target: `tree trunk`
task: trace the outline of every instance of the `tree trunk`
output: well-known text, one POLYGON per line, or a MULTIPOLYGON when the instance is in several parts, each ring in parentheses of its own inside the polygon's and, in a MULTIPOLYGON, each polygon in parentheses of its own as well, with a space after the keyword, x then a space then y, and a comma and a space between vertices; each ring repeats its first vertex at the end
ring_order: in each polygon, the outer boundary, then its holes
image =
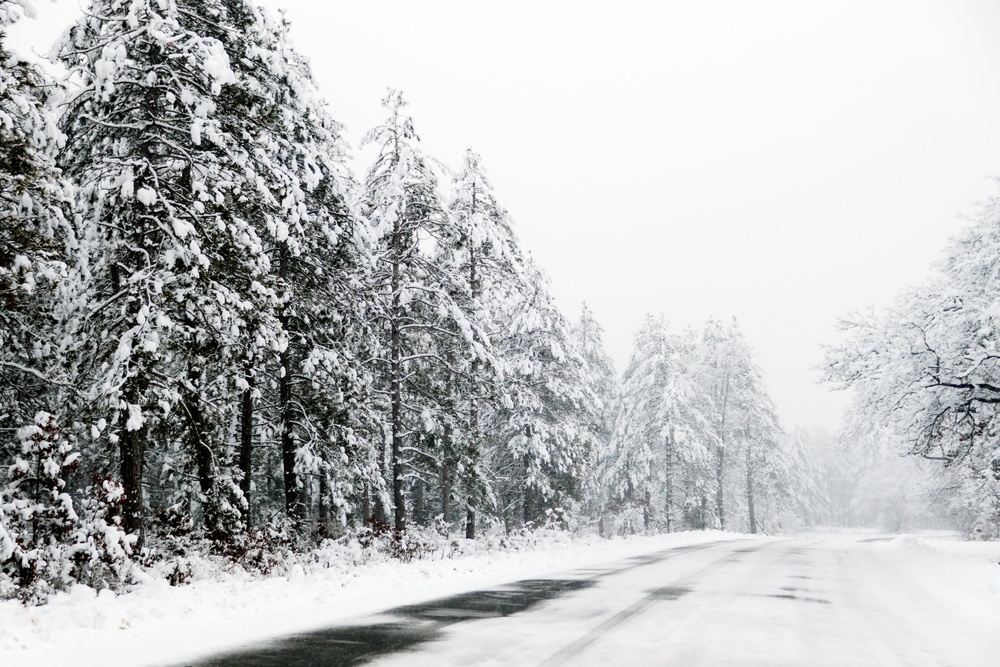
POLYGON ((184 403, 184 408, 188 418, 188 426, 189 444, 195 456, 198 480, 201 493, 207 496, 211 492, 214 485, 213 456, 211 449, 204 437, 205 424, 203 415, 196 392, 185 392, 184 403))
POLYGON ((719 431, 719 443, 716 448, 716 511, 719 529, 723 530, 725 526, 724 503, 724 491, 723 486, 726 439, 726 427, 729 389, 730 385, 730 379, 727 375, 723 391, 719 431))
POLYGON ((724 502, 724 492, 723 483, 724 471, 725 449, 723 445, 719 445, 716 449, 716 513, 719 530, 725 529, 724 502))
POLYGON ((674 531, 673 518, 673 428, 671 427, 670 432, 665 438, 665 504, 664 508, 665 512, 666 532, 670 533, 674 531))
MULTIPOLYGON (((472 388, 473 395, 470 400, 470 431, 473 439, 472 456, 478 457, 481 450, 478 423, 478 403, 475 394, 478 389, 476 381, 480 373, 481 361, 477 358, 473 361, 471 370, 473 379, 472 388)), ((469 465, 466 473, 471 476, 466 485, 468 491, 467 502, 466 539, 476 539, 476 493, 474 476, 476 465, 469 465)), ((478 270, 478 258, 474 242, 469 242, 470 272, 470 289, 473 308, 477 307, 481 292, 481 288, 478 270)), ((477 191, 474 185, 473 191, 472 204, 473 213, 477 207, 477 191)))
POLYGON ((757 524, 755 515, 754 492, 752 459, 749 445, 747 445, 746 452, 746 493, 748 512, 748 521, 750 533, 757 534, 757 524))
POLYGON ((467 504, 466 527, 466 539, 475 539, 476 535, 476 511, 470 503, 468 506, 467 504))
POLYGON ((319 477, 318 519, 318 528, 320 536, 326 538, 332 536, 332 527, 330 505, 330 486, 325 470, 321 470, 319 477))
MULTIPOLYGON (((537 529, 540 517, 539 513, 544 500, 539 492, 526 481, 523 491, 523 514, 525 527, 530 523, 537 529)), ((529 479, 530 459, 526 454, 523 458, 524 474, 524 480, 529 479)))
POLYGON ((144 523, 144 507, 142 491, 145 449, 145 436, 146 430, 143 426, 140 430, 132 431, 125 428, 120 437, 120 473, 125 494, 122 508, 123 528, 127 533, 138 536, 134 548, 137 553, 143 546, 145 538, 144 523))
POLYGON ((443 521, 450 525, 451 520, 450 516, 452 487, 452 476, 447 460, 442 464, 441 476, 441 483, 442 503, 441 508, 443 521))
MULTIPOLYGON (((295 435, 294 421, 296 412, 293 401, 294 363, 291 339, 279 356, 280 371, 278 380, 279 388, 280 434, 283 471, 284 495, 286 514, 296 527, 300 528, 306 514, 304 495, 296 469, 297 439, 295 435)), ((290 250, 286 241, 279 245, 278 254, 278 278, 287 285, 289 273, 290 250)), ((278 315, 278 319, 284 332, 291 338, 291 322, 283 306, 278 315)), ((287 297, 287 291, 283 296, 287 297)))
POLYGON ((531 489, 526 487, 522 495, 522 523, 524 527, 533 522, 533 511, 531 499, 531 489))
POLYGON ((362 520, 362 526, 368 523, 373 517, 372 512, 370 488, 366 486, 362 495, 362 511, 363 515, 362 520))
POLYGON ((299 528, 304 517, 304 509, 299 481, 296 469, 296 440, 294 434, 292 422, 293 418, 292 397, 291 358, 290 352, 287 347, 279 356, 282 371, 279 378, 279 396, 281 427, 280 441, 281 445, 285 509, 290 520, 299 528))
POLYGON ((398 533, 406 530, 406 513, 403 483, 403 467, 402 462, 403 432, 402 377, 404 370, 401 360, 403 355, 402 344, 401 320, 403 313, 401 298, 401 256, 402 252, 399 223, 397 219, 393 236, 393 248, 394 254, 392 284, 393 299, 390 326, 390 390, 391 460, 392 490, 394 510, 394 528, 398 533))
POLYGON ((244 378, 248 386, 242 393, 241 402, 240 425, 240 444, 239 465, 242 475, 240 482, 240 487, 243 494, 245 506, 241 509, 247 530, 251 529, 252 501, 251 490, 252 478, 254 391, 255 383, 251 368, 245 369, 244 378))
MULTIPOLYGON (((457 463, 454 454, 453 429, 451 423, 446 423, 443 428, 443 434, 441 439, 442 491, 442 510, 444 521, 450 525, 451 502, 455 475, 453 471, 457 469, 457 463)), ((448 407, 449 411, 454 412, 454 402, 452 394, 454 390, 452 373, 448 372, 446 382, 445 393, 450 403, 448 407)))
POLYGON ((422 479, 417 479, 413 486, 413 508, 412 517, 415 524, 421 526, 425 526, 427 522, 426 485, 422 479))
POLYGON ((213 453, 204 435, 205 429, 204 416, 201 409, 197 388, 198 380, 195 373, 189 370, 189 377, 195 390, 184 392, 183 402, 188 421, 188 438, 189 446, 194 453, 198 480, 203 502, 203 516, 205 528, 210 537, 217 538, 216 530, 219 526, 218 504, 212 493, 214 485, 213 453))
MULTIPOLYGON (((367 495, 373 495, 374 504, 373 513, 365 518, 372 518, 379 523, 387 526, 389 522, 388 509, 385 502, 384 495, 385 483, 383 486, 383 492, 371 494, 371 489, 370 487, 367 495)), ((379 450, 379 473, 383 481, 386 482, 387 472, 386 444, 384 433, 380 433, 379 450)))
MULTIPOLYGON (((406 525, 406 513, 403 483, 402 449, 403 445, 402 424, 402 407, 401 384, 398 373, 402 372, 397 361, 393 362, 393 377, 391 383, 391 420, 392 424, 391 443, 391 462, 392 488, 394 511, 394 527, 397 532, 404 532, 406 525)), ((394 338, 398 338, 398 332, 394 330, 394 338)))

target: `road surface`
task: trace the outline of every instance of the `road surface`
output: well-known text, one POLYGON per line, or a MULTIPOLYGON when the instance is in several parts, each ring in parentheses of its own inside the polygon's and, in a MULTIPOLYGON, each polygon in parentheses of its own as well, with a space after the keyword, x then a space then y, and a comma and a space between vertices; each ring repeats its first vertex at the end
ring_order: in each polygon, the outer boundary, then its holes
POLYGON ((521 665, 706 665, 828 666, 863 665, 940 665, 997 667, 1000 663, 1000 633, 995 614, 983 614, 934 583, 934 573, 903 572, 880 554, 877 541, 778 540, 763 538, 679 547, 549 579, 520 581, 503 587, 400 608, 352 624, 297 636, 194 663, 201 667, 341 666, 367 664, 389 667, 521 665))

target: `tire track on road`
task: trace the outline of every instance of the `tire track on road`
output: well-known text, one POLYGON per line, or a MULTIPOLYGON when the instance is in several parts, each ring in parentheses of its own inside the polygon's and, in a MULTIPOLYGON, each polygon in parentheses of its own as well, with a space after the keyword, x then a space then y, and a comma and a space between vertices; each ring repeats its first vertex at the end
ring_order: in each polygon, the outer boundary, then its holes
POLYGON ((675 599, 690 591, 688 586, 704 575, 728 564, 739 560, 770 545, 770 543, 763 543, 735 550, 724 557, 697 570, 672 581, 669 586, 655 589, 633 604, 610 617, 576 640, 559 650, 541 663, 539 667, 551 667, 565 664, 615 628, 642 613, 658 601, 675 599))
POLYGON ((612 563, 605 567, 597 567, 581 568, 567 572, 565 576, 579 576, 583 579, 588 580, 617 575, 640 567, 658 564, 668 560, 694 552, 704 551, 721 545, 732 544, 733 540, 715 540, 717 541, 699 543, 664 549, 659 551, 632 557, 625 560, 628 564, 616 567, 612 563))

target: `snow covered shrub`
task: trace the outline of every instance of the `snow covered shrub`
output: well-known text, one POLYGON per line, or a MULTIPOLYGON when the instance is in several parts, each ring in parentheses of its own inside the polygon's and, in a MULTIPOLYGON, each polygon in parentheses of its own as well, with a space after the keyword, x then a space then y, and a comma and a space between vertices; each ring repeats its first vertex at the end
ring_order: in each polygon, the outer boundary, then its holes
POLYGON ((227 543, 215 542, 215 552, 226 556, 248 571, 268 575, 276 571, 281 571, 285 565, 293 560, 292 554, 305 551, 294 522, 286 517, 273 519, 254 531, 237 535, 227 543))
POLYGON ((566 531, 571 530, 571 525, 576 523, 571 517, 571 513, 562 507, 557 507, 545 510, 545 521, 543 527, 549 530, 559 530, 566 531))
POLYGON ((126 533, 122 526, 122 512, 125 496, 123 485, 113 480, 99 479, 84 491, 79 510, 79 522, 74 534, 73 545, 76 568, 73 578, 95 589, 119 588, 126 578, 132 565, 132 558, 136 537, 126 533))
POLYGON ((20 454, 8 471, 9 483, 0 493, 0 597, 16 597, 29 604, 41 604, 53 593, 64 589, 77 580, 98 581, 105 584, 120 577, 122 566, 131 554, 131 541, 118 526, 114 508, 120 503, 123 494, 119 485, 106 481, 99 497, 83 506, 85 517, 82 521, 66 488, 66 478, 79 466, 80 454, 63 438, 52 415, 40 411, 32 424, 19 429, 20 454))
POLYGON ((79 456, 68 443, 62 441, 54 419, 46 413, 38 413, 33 424, 21 428, 16 436, 20 444, 20 454, 8 471, 9 483, 0 496, 0 592, 6 597, 16 596, 27 602, 38 603, 44 601, 48 595, 70 583, 72 563, 65 552, 65 545, 70 542, 78 520, 71 498, 65 491, 65 477, 78 466, 79 456))
POLYGON ((641 534, 645 532, 646 526, 646 516, 642 507, 629 503, 624 506, 620 511, 613 515, 612 520, 612 534, 621 536, 641 534))
POLYGON ((203 515, 206 537, 213 541, 213 551, 223 551, 227 549, 227 544, 245 538, 246 526, 240 507, 245 504, 241 489, 229 479, 221 481, 212 487, 205 496, 203 515))
POLYGON ((192 575, 192 567, 187 555, 200 552, 200 541, 195 535, 195 520, 182 503, 177 502, 155 510, 150 520, 149 531, 154 547, 146 554, 143 564, 149 571, 155 572, 164 578, 173 586, 179 586, 190 582, 192 575))
POLYGON ((151 524, 151 532, 158 536, 167 536, 177 538, 182 538, 190 536, 194 529, 194 520, 190 513, 179 503, 175 503, 157 509, 153 514, 151 524))
POLYGON ((236 523, 231 512, 223 515, 229 522, 225 525, 215 524, 213 529, 207 521, 198 521, 197 512, 192 513, 186 502, 177 502, 154 511, 149 522, 148 545, 140 562, 150 576, 166 579, 173 586, 184 585, 208 571, 232 571, 234 565, 249 573, 267 576, 284 570, 312 547, 294 529, 293 523, 286 518, 276 518, 249 532, 244 523, 236 523))
POLYGON ((432 532, 412 530, 393 534, 389 543, 391 555, 398 560, 405 562, 409 562, 415 559, 424 559, 438 552, 440 545, 436 535, 432 532))
POLYGON ((179 586, 184 585, 190 582, 193 576, 193 568, 190 560, 182 556, 178 556, 170 561, 165 572, 168 583, 172 586, 179 586))
POLYGON ((450 535, 451 525, 445 518, 443 514, 437 514, 431 524, 431 526, 434 531, 443 538, 447 539, 450 535))
POLYGON ((443 533, 440 524, 424 527, 411 526, 406 531, 397 531, 393 527, 374 519, 370 519, 367 525, 339 539, 346 544, 356 543, 359 547, 361 563, 382 556, 406 562, 433 557, 454 551, 454 542, 449 542, 448 533, 443 533))

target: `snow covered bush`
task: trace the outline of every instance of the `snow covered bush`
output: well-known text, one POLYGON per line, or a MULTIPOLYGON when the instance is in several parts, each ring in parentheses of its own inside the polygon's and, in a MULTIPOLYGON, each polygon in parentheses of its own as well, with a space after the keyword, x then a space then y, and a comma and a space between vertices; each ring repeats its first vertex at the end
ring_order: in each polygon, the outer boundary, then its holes
POLYGON ((44 71, 7 49, 3 32, 25 14, 33 14, 32 4, 26 0, 0 0, 0 149, 0 190, 5 194, 0 201, 0 345, 10 345, 11 349, 0 349, 0 359, 18 348, 6 339, 9 334, 17 331, 17 319, 14 315, 39 285, 59 272, 60 230, 64 223, 62 206, 67 198, 66 185, 55 170, 53 151, 63 139, 56 126, 50 98, 57 89, 44 71))
MULTIPOLYGON (((54 288, 64 273, 67 201, 70 189, 55 167, 54 154, 63 138, 56 125, 54 107, 60 90, 46 72, 8 47, 6 37, 8 27, 34 11, 29 0, 0 0, 0 432, 12 433, 51 402, 52 383, 49 377, 55 350, 52 310, 54 288)), ((15 452, 9 447, 9 441, 0 444, 0 467, 10 463, 15 452)))
POLYGON ((62 437, 54 417, 41 411, 32 423, 19 430, 20 454, 8 471, 9 482, 0 493, 0 598, 16 597, 29 604, 43 603, 52 593, 65 589, 74 582, 99 583, 105 587, 118 580, 131 553, 132 540, 119 528, 116 510, 123 495, 120 485, 104 481, 100 495, 82 506, 86 518, 82 520, 67 489, 66 478, 79 466, 80 454, 62 437))
POLYGON ((646 515, 642 507, 630 503, 623 506, 620 510, 612 516, 611 526, 612 526, 611 534, 619 536, 643 534, 646 530, 646 526, 647 522, 646 515))
POLYGON ((132 575, 136 536, 127 534, 122 525, 122 509, 125 498, 124 487, 114 480, 97 480, 96 484, 85 488, 78 513, 80 518, 73 540, 73 546, 76 568, 73 574, 77 581, 98 589, 119 588, 132 575))

